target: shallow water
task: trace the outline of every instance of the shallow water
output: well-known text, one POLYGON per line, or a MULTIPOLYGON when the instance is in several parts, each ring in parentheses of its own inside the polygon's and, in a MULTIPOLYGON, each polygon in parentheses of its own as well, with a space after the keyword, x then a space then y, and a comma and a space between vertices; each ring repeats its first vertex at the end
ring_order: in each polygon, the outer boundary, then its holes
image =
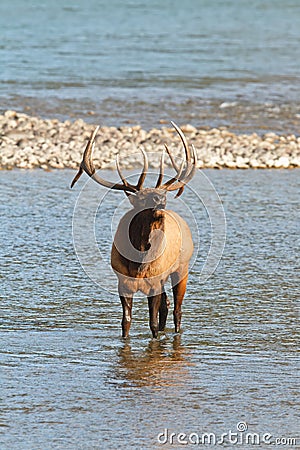
POLYGON ((299 132, 299 70, 300 6, 297 0, 261 0, 245 1, 225 0, 203 1, 189 0, 185 2, 177 0, 160 2, 140 0, 87 1, 38 1, 12 0, 0 3, 0 57, 1 65, 0 78, 1 110, 13 108, 46 117, 53 116, 63 119, 73 117, 109 125, 118 125, 130 122, 139 123, 148 128, 157 126, 160 120, 174 120, 179 123, 191 122, 195 126, 216 126, 225 125, 240 131, 273 130, 283 132, 299 132))
MULTIPOLYGON (((300 444, 299 422, 299 170, 237 171, 205 171, 222 198, 227 221, 227 239, 223 257, 214 275, 205 284, 199 283, 199 272, 210 241, 209 222, 205 216, 203 206, 193 200, 192 193, 188 189, 182 197, 199 218, 200 250, 192 269, 183 311, 183 333, 175 336, 170 313, 166 333, 157 341, 150 338, 146 299, 136 298, 130 339, 125 342, 120 338, 121 308, 117 297, 89 279, 77 260, 72 241, 72 218, 75 202, 83 182, 73 192, 67 188, 73 176, 73 171, 56 171, 48 173, 38 170, 1 172, 1 227, 0 231, 1 281, 1 365, 2 403, 0 411, 0 441, 2 449, 108 449, 121 447, 134 449, 169 448, 182 448, 176 441, 178 433, 214 433, 219 441, 222 434, 247 424, 249 433, 258 433, 260 440, 266 432, 274 438, 297 438, 300 444), (165 430, 176 433, 174 444, 159 444, 156 437, 165 430)), ((102 207, 101 219, 118 205, 123 198, 122 193, 112 193, 102 207)), ((246 431, 239 431, 240 445, 227 444, 227 448, 253 448, 245 443, 246 431)), ((91 204, 103 190, 95 185, 89 191, 91 204)), ((104 282, 113 289, 115 281, 113 276, 104 282)), ((196 192, 199 188, 197 176, 192 186, 196 192)), ((262 440, 260 448, 270 448, 262 440)), ((297 448, 290 444, 281 448, 297 448)), ((113 177, 108 171, 104 176, 113 177)))

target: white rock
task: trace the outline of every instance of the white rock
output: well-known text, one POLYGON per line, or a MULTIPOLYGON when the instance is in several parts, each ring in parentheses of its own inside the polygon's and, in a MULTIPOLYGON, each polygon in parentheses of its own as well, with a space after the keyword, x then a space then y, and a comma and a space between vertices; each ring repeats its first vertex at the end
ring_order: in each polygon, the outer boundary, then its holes
POLYGON ((279 168, 288 168, 290 166, 290 162, 288 157, 284 156, 281 156, 279 159, 274 162, 274 167, 279 168))
POLYGON ((250 159, 249 163, 252 168, 259 168, 260 164, 257 159, 253 158, 251 159, 250 159))

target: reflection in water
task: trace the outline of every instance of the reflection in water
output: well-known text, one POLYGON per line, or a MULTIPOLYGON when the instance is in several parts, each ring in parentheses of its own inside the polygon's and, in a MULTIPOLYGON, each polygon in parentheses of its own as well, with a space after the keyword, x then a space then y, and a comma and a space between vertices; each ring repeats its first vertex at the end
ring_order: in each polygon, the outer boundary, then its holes
POLYGON ((186 348, 181 343, 181 335, 175 335, 171 343, 168 339, 151 340, 146 348, 142 351, 134 351, 129 343, 125 342, 119 352, 119 360, 115 370, 115 375, 118 380, 122 379, 126 382, 134 383, 137 387, 147 385, 164 387, 167 386, 179 386, 184 384, 190 377, 189 367, 194 364, 191 361, 190 355, 186 348))

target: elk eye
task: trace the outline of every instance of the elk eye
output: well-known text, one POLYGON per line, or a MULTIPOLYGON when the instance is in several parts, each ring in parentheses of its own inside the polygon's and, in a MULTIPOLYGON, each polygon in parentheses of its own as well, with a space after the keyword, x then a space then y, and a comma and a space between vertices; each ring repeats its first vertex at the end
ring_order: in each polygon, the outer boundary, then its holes
POLYGON ((153 199, 156 203, 157 202, 161 201, 161 196, 157 194, 156 193, 153 197, 153 199))

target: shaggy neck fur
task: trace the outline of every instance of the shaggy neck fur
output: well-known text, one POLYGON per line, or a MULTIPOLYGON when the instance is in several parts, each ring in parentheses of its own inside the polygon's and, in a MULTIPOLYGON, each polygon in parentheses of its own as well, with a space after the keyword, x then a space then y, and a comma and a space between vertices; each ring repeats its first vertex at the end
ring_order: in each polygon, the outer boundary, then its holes
MULTIPOLYGON (((163 210, 149 209, 145 209, 135 215, 131 221, 129 228, 129 235, 131 243, 137 250, 142 252, 146 252, 150 249, 151 245, 149 241, 150 235, 153 230, 158 229, 164 232, 164 227, 165 215, 163 210)), ((144 267, 145 265, 142 260, 139 262, 130 262, 131 267, 136 269, 139 273, 144 267)))
POLYGON ((164 230, 164 215, 163 211, 159 210, 151 209, 145 209, 135 215, 131 221, 129 228, 129 234, 130 240, 132 244, 137 250, 142 251, 146 251, 150 249, 149 237, 151 232, 156 229, 164 230))

